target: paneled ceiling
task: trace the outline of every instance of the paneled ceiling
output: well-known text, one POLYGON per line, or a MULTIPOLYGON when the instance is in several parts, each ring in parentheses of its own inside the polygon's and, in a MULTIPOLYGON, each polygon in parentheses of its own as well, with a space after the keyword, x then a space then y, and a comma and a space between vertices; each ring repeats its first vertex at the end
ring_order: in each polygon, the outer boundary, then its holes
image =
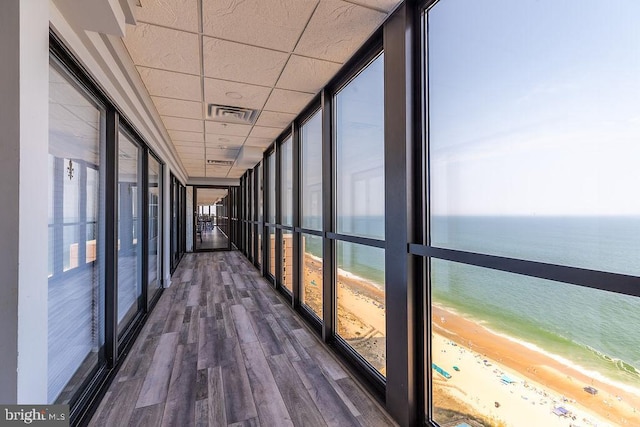
POLYGON ((250 165, 244 160, 266 149, 364 42, 382 23, 401 0, 140 0, 140 7, 135 8, 137 26, 128 26, 124 42, 190 177, 225 178, 239 178, 250 165), (228 119, 216 120, 207 117, 209 103, 258 110, 257 120, 246 124, 230 123, 228 119))

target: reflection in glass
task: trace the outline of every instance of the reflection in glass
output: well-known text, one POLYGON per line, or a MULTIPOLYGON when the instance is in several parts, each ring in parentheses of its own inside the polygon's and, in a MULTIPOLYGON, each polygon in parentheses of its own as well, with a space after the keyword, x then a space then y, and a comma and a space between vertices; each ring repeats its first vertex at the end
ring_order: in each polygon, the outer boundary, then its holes
POLYGON ((640 352, 637 345, 638 336, 636 332, 640 327, 640 299, 623 295, 441 260, 431 260, 432 319, 432 368, 434 419, 441 423, 448 421, 452 413, 470 416, 493 425, 555 425, 558 416, 553 413, 554 409, 564 408, 581 421, 582 425, 640 425, 640 415, 634 411, 640 401, 640 352), (602 398, 597 398, 585 391, 583 387, 594 387, 602 398), (518 411, 506 411, 495 407, 495 401, 505 408, 517 406, 518 411), (603 404, 601 399, 610 400, 611 404, 603 404))
POLYGON ((87 97, 56 68, 52 66, 49 70, 50 77, 48 163, 48 308, 48 381, 47 402, 68 404, 81 388, 83 382, 95 372, 100 360, 100 350, 104 343, 104 264, 103 231, 104 217, 103 192, 99 179, 101 172, 105 112, 87 97))
POLYGON ((141 275, 141 228, 139 224, 139 216, 141 201, 141 175, 139 167, 140 149, 129 136, 121 131, 118 140, 118 271, 117 279, 118 285, 117 295, 118 299, 117 305, 118 333, 121 333, 139 310, 142 290, 141 275))
POLYGON ((268 188, 268 211, 267 222, 275 224, 276 220, 276 170, 275 153, 272 153, 268 158, 268 172, 268 179, 266 184, 268 188))
POLYGON ((283 225, 293 225, 293 162, 292 139, 290 136, 281 146, 281 218, 283 225))
POLYGON ((276 258, 275 243, 275 227, 268 227, 267 229, 269 239, 268 254, 269 257, 268 272, 271 276, 275 277, 276 272, 275 263, 276 258))
POLYGON ((384 208, 384 77, 383 56, 382 54, 367 67, 336 95, 336 207, 337 233, 348 234, 384 240, 384 208))
POLYGON ((282 230, 282 263, 281 267, 282 271, 282 284, 285 288, 291 292, 293 292, 293 236, 292 232, 287 230, 282 230))
POLYGON ((640 44, 635 17, 640 13, 640 2, 626 2, 618 8, 593 0, 582 2, 543 0, 522 0, 508 5, 498 1, 481 2, 460 0, 440 2, 428 12, 429 123, 431 242, 435 246, 635 275, 640 274, 640 264, 634 261, 640 239, 640 198, 633 196, 640 186, 637 160, 640 156, 638 116, 640 89, 640 44))
POLYGON ((156 292, 160 287, 162 275, 161 267, 162 263, 162 185, 161 173, 162 166, 153 156, 148 156, 148 231, 149 235, 148 250, 148 290, 147 294, 148 300, 152 299, 156 292))
POLYGON ((302 234, 302 286, 300 298, 302 303, 312 310, 312 312, 316 314, 318 318, 322 319, 322 307, 323 295, 322 291, 323 277, 323 257, 322 253, 323 245, 323 241, 322 237, 308 234, 302 234))
POLYGON ((386 376, 386 349, 384 249, 340 241, 336 241, 337 272, 336 300, 337 331, 340 336, 368 362, 382 374, 386 376))
POLYGON ((305 123, 301 126, 301 150, 302 156, 301 179, 301 195, 302 205, 301 209, 302 227, 315 230, 322 230, 322 112, 318 111, 305 123))

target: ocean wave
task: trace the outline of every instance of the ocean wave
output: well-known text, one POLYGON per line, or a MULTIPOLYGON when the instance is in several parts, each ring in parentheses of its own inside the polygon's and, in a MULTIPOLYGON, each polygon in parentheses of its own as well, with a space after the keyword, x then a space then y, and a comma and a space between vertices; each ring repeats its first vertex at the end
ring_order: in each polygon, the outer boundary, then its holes
POLYGON ((608 362, 614 366, 619 370, 626 373, 630 374, 640 379, 640 370, 629 363, 619 358, 615 358, 608 355, 590 346, 586 345, 584 347, 588 349, 588 350, 602 359, 608 362))
MULTIPOLYGON (((487 330, 496 335, 504 338, 521 345, 531 350, 544 355, 560 363, 565 366, 575 370, 593 379, 613 386, 633 394, 640 394, 640 388, 615 380, 598 371, 586 368, 585 367, 557 354, 548 351, 535 344, 507 335, 484 326, 487 330)), ((621 361, 623 363, 631 368, 638 374, 638 371, 633 366, 621 361)), ((608 356, 607 356, 611 360, 615 360, 608 356)), ((598 353, 604 355, 603 353, 598 353)))

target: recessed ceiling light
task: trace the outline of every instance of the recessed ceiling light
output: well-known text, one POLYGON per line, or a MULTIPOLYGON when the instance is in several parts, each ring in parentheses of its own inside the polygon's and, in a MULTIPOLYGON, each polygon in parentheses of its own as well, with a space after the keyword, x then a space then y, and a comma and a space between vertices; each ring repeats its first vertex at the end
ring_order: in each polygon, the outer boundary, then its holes
POLYGON ((221 149, 226 149, 229 147, 225 145, 219 145, 218 148, 221 149))
POLYGON ((232 92, 226 92, 226 96, 233 99, 241 99, 242 97, 242 95, 240 93, 231 91, 232 92))
POLYGON ((219 141, 224 142, 228 142, 231 140, 227 138, 219 138, 218 137, 219 141))

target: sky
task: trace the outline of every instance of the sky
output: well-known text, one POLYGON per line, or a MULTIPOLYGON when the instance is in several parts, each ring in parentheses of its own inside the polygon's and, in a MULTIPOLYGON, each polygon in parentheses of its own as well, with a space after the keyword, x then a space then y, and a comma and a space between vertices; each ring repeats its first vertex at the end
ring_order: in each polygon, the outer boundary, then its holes
POLYGON ((640 51, 640 2, 633 0, 586 1, 568 0, 441 0, 428 12, 429 126, 431 177, 431 208, 434 215, 640 215, 640 51))

